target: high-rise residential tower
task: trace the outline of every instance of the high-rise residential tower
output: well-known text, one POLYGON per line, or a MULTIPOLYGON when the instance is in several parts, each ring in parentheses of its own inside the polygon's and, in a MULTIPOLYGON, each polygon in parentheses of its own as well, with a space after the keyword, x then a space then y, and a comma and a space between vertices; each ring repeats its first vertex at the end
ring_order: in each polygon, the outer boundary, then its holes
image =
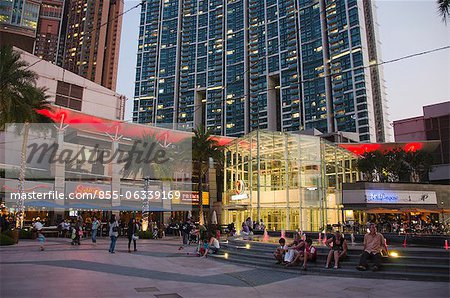
POLYGON ((13 45, 29 52, 33 51, 37 28, 37 25, 39 17, 39 12, 42 0, 0 0, 0 45, 13 45))
POLYGON ((67 7, 67 18, 65 26, 64 41, 64 48, 62 60, 62 66, 66 69, 113 90, 116 88, 117 75, 122 21, 122 14, 124 5, 123 0, 100 0, 96 1, 82 0, 71 0, 66 3, 67 7))
POLYGON ((124 5, 123 0, 98 0, 94 1, 84 0, 1 0, 0 5, 0 45, 7 44, 16 46, 34 54, 44 60, 49 61, 115 91, 116 86, 123 10, 124 5))
POLYGON ((62 52, 64 47, 61 36, 63 31, 62 27, 64 18, 64 0, 42 0, 42 2, 39 14, 39 18, 34 49, 34 54, 40 58, 53 63, 61 63, 62 52))
POLYGON ((238 0, 233 1, 213 0, 147 0, 142 7, 138 50, 133 121, 158 125, 171 125, 175 128, 189 130, 201 124, 218 134, 230 136, 239 136, 256 129, 265 129, 283 131, 296 131, 313 128, 326 132, 343 131, 358 132, 361 141, 384 141, 390 138, 381 68, 376 64, 380 61, 373 2, 366 0, 238 0))

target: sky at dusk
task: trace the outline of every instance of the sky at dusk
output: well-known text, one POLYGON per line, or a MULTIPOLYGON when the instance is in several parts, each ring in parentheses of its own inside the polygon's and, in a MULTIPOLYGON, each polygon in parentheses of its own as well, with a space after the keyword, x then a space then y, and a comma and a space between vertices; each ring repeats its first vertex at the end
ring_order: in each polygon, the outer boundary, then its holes
MULTIPOLYGON (((387 95, 390 122, 400 119, 422 115, 422 106, 450 100, 450 49, 444 50, 384 65, 384 77, 387 95)), ((446 26, 441 20, 437 13, 436 0, 406 1, 390 1, 380 0, 376 2, 379 27, 379 38, 381 42, 381 59, 385 61, 445 46, 450 44, 450 23, 446 26)), ((130 120, 132 115, 136 58, 138 38, 140 7, 125 14, 123 18, 117 92, 128 97, 126 108, 125 119, 130 120)), ((125 0, 125 11, 140 2, 125 0)))

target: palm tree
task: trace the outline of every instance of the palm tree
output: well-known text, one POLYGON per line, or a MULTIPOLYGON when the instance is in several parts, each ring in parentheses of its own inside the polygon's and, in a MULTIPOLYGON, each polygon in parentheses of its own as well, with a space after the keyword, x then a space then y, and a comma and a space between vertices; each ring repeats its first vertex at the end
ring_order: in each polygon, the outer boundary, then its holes
POLYGON ((442 18, 442 20, 446 25, 447 23, 447 18, 449 18, 450 16, 450 0, 437 0, 438 10, 438 12, 442 18))
POLYGON ((128 154, 122 173, 124 178, 133 178, 133 180, 140 176, 144 181, 144 189, 145 193, 142 210, 143 224, 143 230, 145 231, 148 226, 149 206, 148 189, 150 180, 161 180, 168 179, 170 175, 170 162, 166 162, 163 164, 157 164, 159 163, 149 161, 146 157, 150 150, 153 150, 153 154, 161 148, 158 141, 154 135, 145 134, 139 139, 137 139, 133 145, 137 154, 128 154))
POLYGON ((199 220, 200 224, 204 225, 203 210, 202 188, 203 180, 203 176, 207 173, 209 166, 209 162, 210 158, 219 163, 223 161, 223 153, 222 149, 218 144, 217 140, 212 137, 210 130, 206 131, 203 126, 199 126, 194 131, 194 136, 192 140, 192 160, 195 172, 199 175, 198 185, 199 199, 199 220))
MULTIPOLYGON (((46 94, 46 89, 36 87, 37 74, 28 69, 30 65, 25 61, 21 60, 19 52, 13 50, 11 46, 2 46, 0 49, 0 130, 5 130, 7 123, 24 124, 15 126, 19 131, 23 131, 23 135, 19 179, 19 193, 22 193, 24 189, 26 165, 26 152, 30 127, 30 123, 49 123, 53 122, 51 119, 38 113, 39 110, 52 110, 46 94)), ((24 202, 20 199, 17 225, 22 227, 23 221, 24 202)))

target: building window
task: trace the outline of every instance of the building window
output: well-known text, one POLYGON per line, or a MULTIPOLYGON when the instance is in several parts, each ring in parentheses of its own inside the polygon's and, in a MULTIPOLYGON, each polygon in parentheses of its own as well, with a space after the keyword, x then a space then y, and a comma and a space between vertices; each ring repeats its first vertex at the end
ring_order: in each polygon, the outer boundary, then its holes
POLYGON ((77 85, 64 82, 58 80, 56 93, 55 104, 72 109, 76 110, 81 111, 83 94, 83 87, 77 85))

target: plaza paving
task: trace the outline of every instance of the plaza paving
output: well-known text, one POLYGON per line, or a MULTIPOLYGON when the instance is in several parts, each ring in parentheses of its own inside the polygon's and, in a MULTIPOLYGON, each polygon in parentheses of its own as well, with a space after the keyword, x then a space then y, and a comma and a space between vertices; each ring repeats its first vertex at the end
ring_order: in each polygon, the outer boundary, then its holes
POLYGON ((366 279, 302 275, 286 272, 276 272, 266 269, 242 266, 217 261, 211 258, 198 258, 193 255, 194 246, 178 251, 180 238, 167 238, 163 240, 138 240, 138 252, 127 253, 127 239, 119 238, 115 254, 108 253, 109 240, 101 237, 95 247, 89 240, 84 240, 80 246, 71 246, 69 239, 48 238, 45 251, 40 252, 37 241, 23 240, 16 246, 0 247, 0 297, 156 297, 160 298, 185 297, 366 297, 450 297, 450 288, 448 283, 366 279))

